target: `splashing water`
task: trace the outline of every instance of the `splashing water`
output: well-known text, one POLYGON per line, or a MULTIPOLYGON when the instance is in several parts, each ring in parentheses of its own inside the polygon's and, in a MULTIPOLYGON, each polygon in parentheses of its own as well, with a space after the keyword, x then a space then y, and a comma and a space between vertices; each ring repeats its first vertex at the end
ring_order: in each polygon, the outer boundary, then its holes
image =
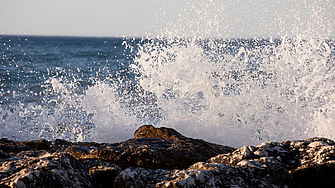
POLYGON ((152 40, 141 48, 135 61, 138 63, 135 69, 139 71, 140 75, 138 79, 141 86, 155 95, 162 119, 157 125, 172 127, 189 136, 200 138, 215 142, 236 146, 240 146, 244 144, 255 144, 266 140, 277 141, 285 139, 297 139, 313 136, 324 136, 332 138, 335 136, 333 127, 334 121, 335 80, 334 63, 334 40, 329 39, 333 34, 333 20, 327 20, 327 16, 322 13, 327 3, 319 0, 306 7, 304 14, 300 17, 308 17, 305 24, 297 13, 292 13, 292 19, 296 26, 292 28, 293 36, 284 35, 279 39, 220 39, 225 33, 226 25, 222 25, 221 19, 225 18, 224 6, 218 6, 218 2, 201 4, 202 9, 196 9, 196 5, 191 6, 192 11, 187 11, 186 18, 190 20, 184 28, 181 24, 171 25, 176 30, 171 29, 164 33, 160 39, 152 40))
MULTIPOLYGON (((334 111, 334 62, 328 59, 332 53, 327 42, 318 40, 318 46, 311 45, 310 40, 304 41, 295 39, 289 40, 283 40, 250 49, 241 46, 237 54, 228 54, 225 49, 215 49, 224 52, 211 54, 200 46, 191 42, 187 46, 174 46, 160 51, 149 49, 150 53, 144 50, 138 60, 141 74, 140 83, 145 89, 155 93, 163 120, 159 122, 159 126, 171 126, 189 136, 201 138, 211 141, 233 145, 237 143, 250 143, 267 140, 297 139, 302 137, 317 136, 331 136, 334 111)), ((218 40, 215 44, 225 46, 229 41, 218 40)))
MULTIPOLYGON (((270 32, 269 36, 262 35, 275 24, 267 19, 261 20, 259 28, 254 30, 261 38, 234 39, 233 29, 240 20, 230 20, 228 8, 237 14, 249 9, 252 3, 247 0, 244 9, 238 10, 235 5, 244 1, 198 3, 189 0, 187 6, 179 13, 176 21, 160 21, 164 27, 156 28, 160 35, 154 37, 150 36, 135 45, 125 45, 135 54, 128 68, 118 70, 112 78, 94 78, 88 86, 78 92, 78 80, 69 81, 67 77, 52 77, 44 82, 45 90, 50 92, 44 104, 21 104, 1 110, 4 122, 0 124, 1 136, 12 135, 18 139, 45 138, 51 139, 60 138, 76 141, 92 140, 99 142, 110 142, 121 141, 131 138, 135 129, 144 124, 171 127, 185 135, 223 144, 238 147, 247 144, 255 144, 265 141, 278 141, 288 139, 299 139, 314 136, 322 136, 335 139, 334 123, 335 111, 335 62, 334 19, 323 11, 329 7, 334 9, 328 1, 317 1, 306 4, 301 8, 294 11, 287 10, 294 24, 288 26, 287 18, 282 15, 277 16, 280 24, 276 27, 287 26, 279 34, 270 32)), ((250 16, 250 12, 243 13, 244 17, 250 16)), ((164 12, 167 18, 170 13, 164 12)))

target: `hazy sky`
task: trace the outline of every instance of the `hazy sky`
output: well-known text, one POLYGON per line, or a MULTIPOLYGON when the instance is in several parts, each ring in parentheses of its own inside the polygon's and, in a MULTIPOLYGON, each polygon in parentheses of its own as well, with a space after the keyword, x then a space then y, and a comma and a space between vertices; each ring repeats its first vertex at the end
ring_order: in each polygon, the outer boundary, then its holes
POLYGON ((211 0, 90 0, 1 0, 0 13, 0 34, 51 35, 84 36, 144 36, 150 33, 158 33, 168 28, 168 31, 189 33, 194 32, 211 35, 218 35, 228 37, 280 36, 298 30, 306 30, 307 28, 334 35, 335 5, 335 0, 211 0))

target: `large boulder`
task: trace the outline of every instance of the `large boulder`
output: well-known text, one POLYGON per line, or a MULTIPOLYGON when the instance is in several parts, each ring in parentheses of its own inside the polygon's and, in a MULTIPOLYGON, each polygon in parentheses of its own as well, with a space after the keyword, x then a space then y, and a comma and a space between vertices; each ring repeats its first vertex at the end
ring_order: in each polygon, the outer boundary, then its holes
POLYGON ((151 125, 143 125, 135 131, 134 136, 134 138, 149 137, 154 137, 166 140, 170 138, 184 139, 187 138, 175 130, 171 128, 162 127, 158 128, 155 127, 151 125))

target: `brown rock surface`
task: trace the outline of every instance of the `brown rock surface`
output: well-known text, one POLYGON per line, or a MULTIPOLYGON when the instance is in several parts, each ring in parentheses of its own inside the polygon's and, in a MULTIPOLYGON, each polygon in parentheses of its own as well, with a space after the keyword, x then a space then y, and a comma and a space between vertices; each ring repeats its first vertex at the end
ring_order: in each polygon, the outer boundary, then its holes
POLYGON ((135 131, 134 136, 134 138, 149 137, 154 137, 166 140, 170 138, 186 139, 184 138, 187 138, 175 130, 171 128, 162 127, 158 128, 157 128, 151 125, 143 125, 135 131))

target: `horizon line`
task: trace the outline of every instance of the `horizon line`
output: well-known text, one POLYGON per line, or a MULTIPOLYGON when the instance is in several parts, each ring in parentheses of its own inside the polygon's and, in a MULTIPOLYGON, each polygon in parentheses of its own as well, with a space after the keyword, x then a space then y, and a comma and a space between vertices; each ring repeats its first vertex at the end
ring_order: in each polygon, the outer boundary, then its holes
MULTIPOLYGON (((23 36, 28 37, 62 37, 81 38, 125 38, 123 39, 132 38, 141 39, 145 38, 150 39, 157 38, 157 37, 146 35, 148 36, 124 36, 126 35, 118 36, 104 36, 84 35, 46 35, 36 34, 38 35, 32 34, 6 34, 2 33, 0 36, 14 36, 19 37, 23 36)), ((267 36, 265 37, 226 37, 222 38, 216 37, 211 37, 201 38, 204 39, 259 39, 270 40, 271 38, 275 40, 280 40, 284 37, 290 39, 294 38, 296 37, 288 36, 281 36, 277 37, 267 36)), ((335 36, 331 37, 329 37, 323 39, 330 40, 335 39, 335 36)), ((168 38, 166 37, 159 37, 162 38, 168 38)), ((184 37, 179 37, 182 38, 186 38, 184 37)))

